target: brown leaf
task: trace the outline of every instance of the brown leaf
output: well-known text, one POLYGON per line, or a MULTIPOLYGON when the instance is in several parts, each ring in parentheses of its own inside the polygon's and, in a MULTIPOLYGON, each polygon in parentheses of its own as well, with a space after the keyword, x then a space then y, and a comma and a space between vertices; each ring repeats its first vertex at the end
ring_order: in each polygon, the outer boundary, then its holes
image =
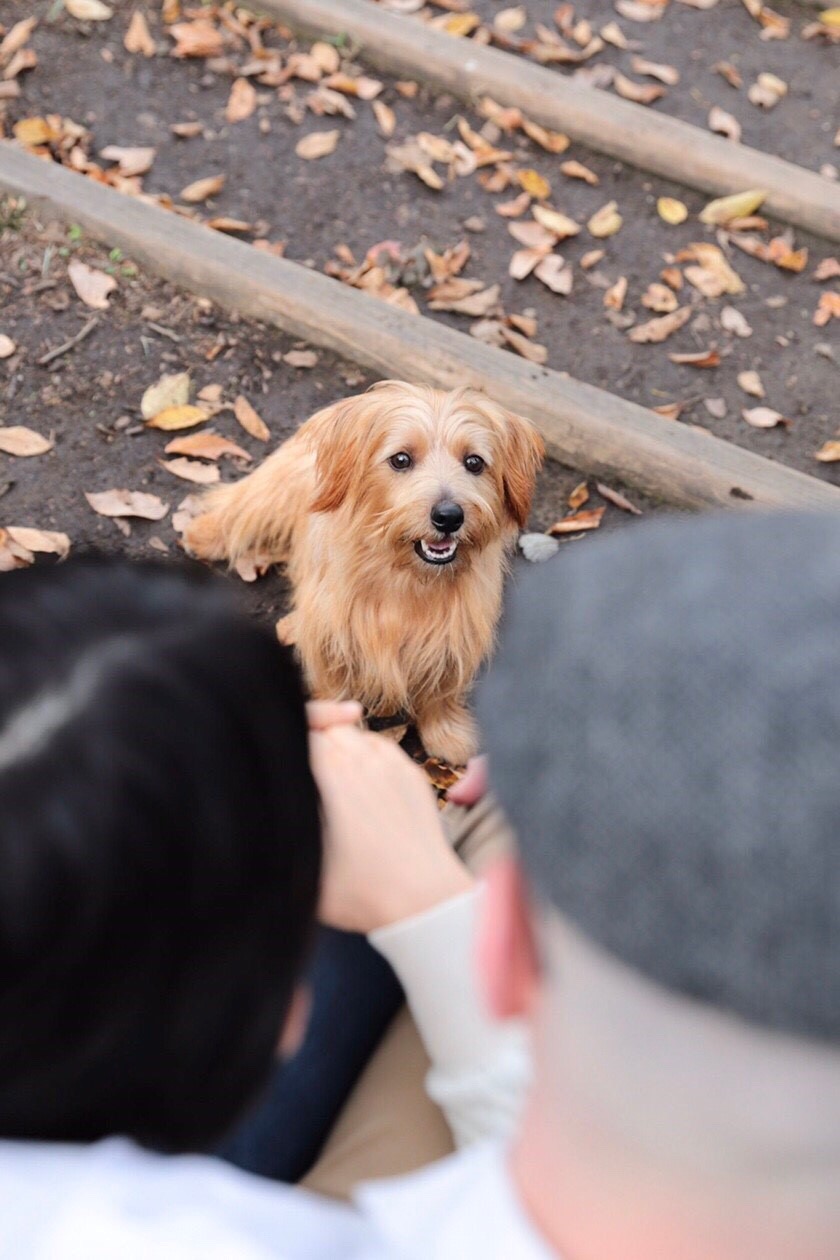
POLYGON ((712 67, 714 71, 721 75, 732 88, 740 89, 743 83, 743 79, 737 68, 729 62, 718 62, 712 67))
POLYGON ((225 216, 216 216, 207 221, 207 226, 214 230, 235 235, 252 232, 254 229, 254 225, 245 221, 225 216))
POLYGON ((556 155, 564 152, 570 146, 570 138, 564 134, 547 129, 524 117, 521 124, 522 129, 529 138, 548 152, 556 155))
POLYGON ((669 420, 676 421, 689 404, 685 402, 674 402, 656 406, 651 409, 655 413, 669 420))
POLYGON ((415 174, 427 186, 436 191, 442 190, 444 186, 443 181, 432 165, 427 154, 420 145, 418 139, 414 138, 400 145, 388 145, 386 149, 387 157, 386 167, 390 170, 405 171, 415 174))
POLYGON ((107 161, 116 162, 119 167, 120 174, 126 177, 130 177, 142 175, 148 172, 153 164, 156 154, 156 149, 152 147, 126 147, 115 145, 109 145, 100 151, 100 156, 107 161))
POLYGON ((53 441, 30 429, 23 426, 0 427, 0 452, 10 455, 21 457, 27 457, 36 456, 47 452, 52 449, 54 445, 53 441))
POLYGON ((812 275, 812 279, 816 282, 821 282, 836 278, 840 278, 840 259, 833 257, 827 257, 820 262, 815 269, 812 275))
POLYGON ((209 413, 205 408, 187 404, 166 407, 156 414, 146 422, 148 427, 168 431, 176 431, 194 427, 209 419, 209 413))
POLYGON ((579 179, 593 186, 599 184, 599 178, 592 170, 575 160, 569 160, 561 163, 560 167, 561 173, 570 178, 579 179))
POLYGON ((660 343, 684 326, 691 317, 693 312, 691 306, 685 306, 667 314, 631 328, 628 334, 629 339, 637 344, 650 343, 660 343))
POLYGON ((573 268, 558 255, 550 254, 535 266, 534 275, 553 292, 565 296, 571 293, 573 285, 573 268))
POLYGON ((634 56, 631 62, 632 72, 645 76, 652 77, 669 86, 676 86, 680 80, 680 73, 673 65, 651 62, 639 56, 634 56))
POLYGON ((372 103, 372 107, 380 133, 386 138, 390 138, 394 133, 396 126, 396 116, 394 110, 384 102, 375 99, 372 103))
POLYGON ((362 75, 355 78, 338 72, 325 80, 325 85, 334 90, 356 97, 361 100, 371 101, 377 97, 383 89, 383 83, 373 78, 362 75))
POLYGON ((523 191, 520 195, 509 201, 501 203, 497 203, 495 207, 496 213, 505 218, 515 218, 526 212, 531 203, 531 198, 529 193, 523 191))
POLYGON ((11 26, 0 43, 0 66, 7 65, 18 51, 26 45, 38 23, 38 18, 30 17, 18 21, 11 26))
POLYGON ((604 293, 603 302, 604 307, 610 310, 621 311, 623 307, 626 296, 628 285, 627 276, 620 276, 613 285, 608 288, 604 293))
POLYGON ((203 125, 199 120, 174 123, 170 125, 170 131, 176 136, 180 138, 194 138, 200 135, 203 129, 203 125))
POLYGON ((140 54, 148 58, 154 56, 156 51, 156 45, 150 33, 145 16, 142 11, 138 9, 133 13, 123 41, 126 51, 133 54, 140 54))
POLYGON ((320 69, 326 74, 334 74, 339 71, 341 62, 340 53, 334 45, 321 41, 316 41, 309 50, 310 55, 317 63, 320 69))
POLYGON ((503 9, 496 13, 493 19, 494 29, 507 34, 514 33, 522 29, 527 20, 527 13, 523 6, 519 5, 503 9))
POLYGON ((121 489, 112 489, 101 492, 91 493, 85 492, 85 497, 94 511, 101 515, 114 518, 135 517, 151 520, 160 520, 169 512, 169 505, 164 503, 160 498, 152 494, 121 489))
POLYGON ((553 537, 592 530, 599 528, 606 510, 604 507, 600 507, 577 512, 558 521, 545 531, 548 535, 553 537))
POLYGON ((697 368, 713 368, 719 366, 721 360, 719 352, 713 347, 705 351, 686 353, 669 353, 669 359, 676 364, 687 365, 697 368))
POLYGON ((540 249, 534 248, 525 248, 515 251, 510 260, 508 273, 513 279, 521 281, 531 274, 539 263, 546 257, 548 246, 540 249))
POLYGON ((118 286, 115 278, 74 258, 68 265, 68 275, 75 291, 85 305, 98 310, 107 309, 109 305, 109 296, 118 286))
POLYGON ((642 305, 648 309, 661 314, 676 311, 678 304, 678 300, 674 291, 667 286, 659 283, 651 283, 641 298, 642 305))
POLYGON ((61 138, 47 119, 40 117, 28 117, 20 120, 14 124, 13 133, 16 139, 22 144, 28 147, 35 147, 52 143, 61 138))
POLYGON ((548 353, 546 347, 532 341, 513 329, 500 325, 502 335, 507 343, 520 355, 530 361, 541 365, 547 361, 548 353))
POLYGON ((64 0, 64 7, 70 15, 80 21, 95 22, 108 21, 113 15, 113 10, 101 0, 64 0))
POLYGON ((633 102, 645 105, 650 104, 664 96, 666 92, 665 88, 658 85, 638 84, 616 70, 613 79, 613 85, 618 95, 633 102))
POLYGON ((197 204, 205 201, 220 193, 226 182, 226 176, 222 174, 201 178, 191 183, 180 192, 180 199, 191 204, 197 204))
POLYGON ((720 248, 707 242, 698 242, 677 254, 677 261, 695 260, 700 265, 685 267, 685 278, 706 297, 715 298, 725 293, 734 295, 744 292, 744 283, 728 262, 720 248))
POLYGON ((717 106, 713 106, 709 112, 708 121, 709 129, 716 133, 721 134, 736 143, 740 142, 742 131, 740 123, 728 112, 717 106))
POLYGON ((641 23, 653 22, 660 19, 665 11, 663 6, 652 7, 640 0, 614 0, 614 6, 617 12, 628 20, 641 23))
POLYGON ((660 279, 667 284, 673 289, 677 291, 681 290, 683 286, 683 277, 681 271, 676 266, 670 266, 663 269, 660 273, 660 279))
POLYGON ((340 137, 341 131, 337 130, 314 132, 310 133, 299 140, 295 147, 295 152, 298 157, 307 160, 316 160, 332 154, 335 150, 340 137))
POLYGON ((247 78, 239 77, 233 82, 227 103, 225 113, 226 120, 232 125, 245 120, 253 114, 256 107, 257 97, 255 88, 247 78))
POLYGON ((250 462, 252 457, 246 450, 227 438, 213 431, 206 431, 199 433, 173 439, 164 448, 166 454, 180 455, 207 459, 216 461, 224 456, 250 462))
POLYGON ((840 319, 840 292, 828 291, 821 294, 813 319, 814 326, 825 327, 832 318, 840 319))
POLYGON ((264 442, 270 439, 270 430, 251 404, 243 395, 239 395, 234 402, 234 413, 238 422, 252 437, 264 442))
POLYGON ((5 532, 13 542, 31 552, 52 554, 56 554, 62 559, 66 557, 70 550, 71 545, 69 537, 65 533, 28 527, 8 526, 5 532))
POLYGON ((430 309, 457 313, 477 317, 485 316, 497 306, 499 300, 500 286, 495 284, 477 293, 459 300, 445 301, 433 301, 429 302, 430 309))
POLYGON ((834 440, 825 443, 815 454, 816 459, 822 462, 835 462, 840 461, 840 441, 834 440))
POLYGON ((224 50, 224 42, 222 34, 210 21, 200 19, 198 20, 170 25, 169 32, 176 42, 172 55, 178 58, 209 58, 221 56, 224 50))
POLYGON ((790 423, 778 412, 768 407, 758 407, 750 409, 742 409, 742 416, 751 426, 759 428, 773 428, 780 424, 786 425, 790 423))
POLYGON ((580 261, 580 265, 583 270, 589 270, 604 258, 606 252, 601 249, 594 249, 585 252, 580 261))
POLYGON ((602 483, 598 482, 596 488, 599 494, 610 503, 622 510, 634 515, 640 516, 644 513, 622 494, 602 483))
POLYGON ((568 497, 567 504, 571 510, 576 511, 586 503, 590 496, 589 488, 585 481, 578 484, 572 491, 568 497))
POLYGON ((184 480, 203 485, 216 484, 220 479, 220 474, 218 466, 183 457, 173 458, 174 459, 160 461, 162 467, 172 474, 184 480))

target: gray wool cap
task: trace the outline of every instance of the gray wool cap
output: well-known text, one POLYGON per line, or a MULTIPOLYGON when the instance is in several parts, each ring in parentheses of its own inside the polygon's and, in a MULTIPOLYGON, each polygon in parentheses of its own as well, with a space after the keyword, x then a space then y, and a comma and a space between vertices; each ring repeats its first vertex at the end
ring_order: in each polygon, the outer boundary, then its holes
POLYGON ((518 836, 523 866, 537 895, 565 914, 585 934, 652 980, 771 1028, 840 1042, 840 516, 734 513, 724 516, 661 519, 563 550, 556 558, 527 572, 512 586, 497 657, 479 688, 478 706, 493 786, 518 836))

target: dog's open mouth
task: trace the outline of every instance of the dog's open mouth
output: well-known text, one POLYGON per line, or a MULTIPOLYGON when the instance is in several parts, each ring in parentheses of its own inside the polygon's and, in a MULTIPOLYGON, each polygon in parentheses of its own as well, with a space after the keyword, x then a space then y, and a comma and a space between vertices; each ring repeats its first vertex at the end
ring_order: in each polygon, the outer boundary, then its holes
POLYGON ((435 565, 445 565, 454 560, 458 547, 457 540, 449 536, 440 541, 430 542, 421 539, 415 542, 414 547, 415 551, 420 558, 427 563, 435 565))

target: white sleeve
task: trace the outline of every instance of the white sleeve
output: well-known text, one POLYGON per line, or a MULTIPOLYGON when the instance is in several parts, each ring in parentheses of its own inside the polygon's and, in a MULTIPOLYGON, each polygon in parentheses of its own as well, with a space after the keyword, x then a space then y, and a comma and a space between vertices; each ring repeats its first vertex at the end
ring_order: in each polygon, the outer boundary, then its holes
POLYGON ((432 1064, 426 1083, 427 1092, 443 1111, 459 1147, 486 1137, 504 1138, 512 1132, 529 1078, 530 1060, 526 1031, 521 1021, 496 1022, 484 1009, 475 968, 476 928, 485 892, 481 884, 422 914, 372 932, 368 939, 393 967, 405 991, 409 1005, 432 1064))

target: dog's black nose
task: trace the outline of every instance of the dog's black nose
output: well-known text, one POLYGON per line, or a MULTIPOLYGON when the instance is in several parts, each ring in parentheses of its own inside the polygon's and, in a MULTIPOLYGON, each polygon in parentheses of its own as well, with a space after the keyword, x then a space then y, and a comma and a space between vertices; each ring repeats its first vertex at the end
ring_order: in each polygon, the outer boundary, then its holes
POLYGON ((464 522, 464 512, 460 505, 451 501, 441 501, 432 507, 430 517, 433 526, 439 531, 446 534, 452 534, 458 531, 464 522))

